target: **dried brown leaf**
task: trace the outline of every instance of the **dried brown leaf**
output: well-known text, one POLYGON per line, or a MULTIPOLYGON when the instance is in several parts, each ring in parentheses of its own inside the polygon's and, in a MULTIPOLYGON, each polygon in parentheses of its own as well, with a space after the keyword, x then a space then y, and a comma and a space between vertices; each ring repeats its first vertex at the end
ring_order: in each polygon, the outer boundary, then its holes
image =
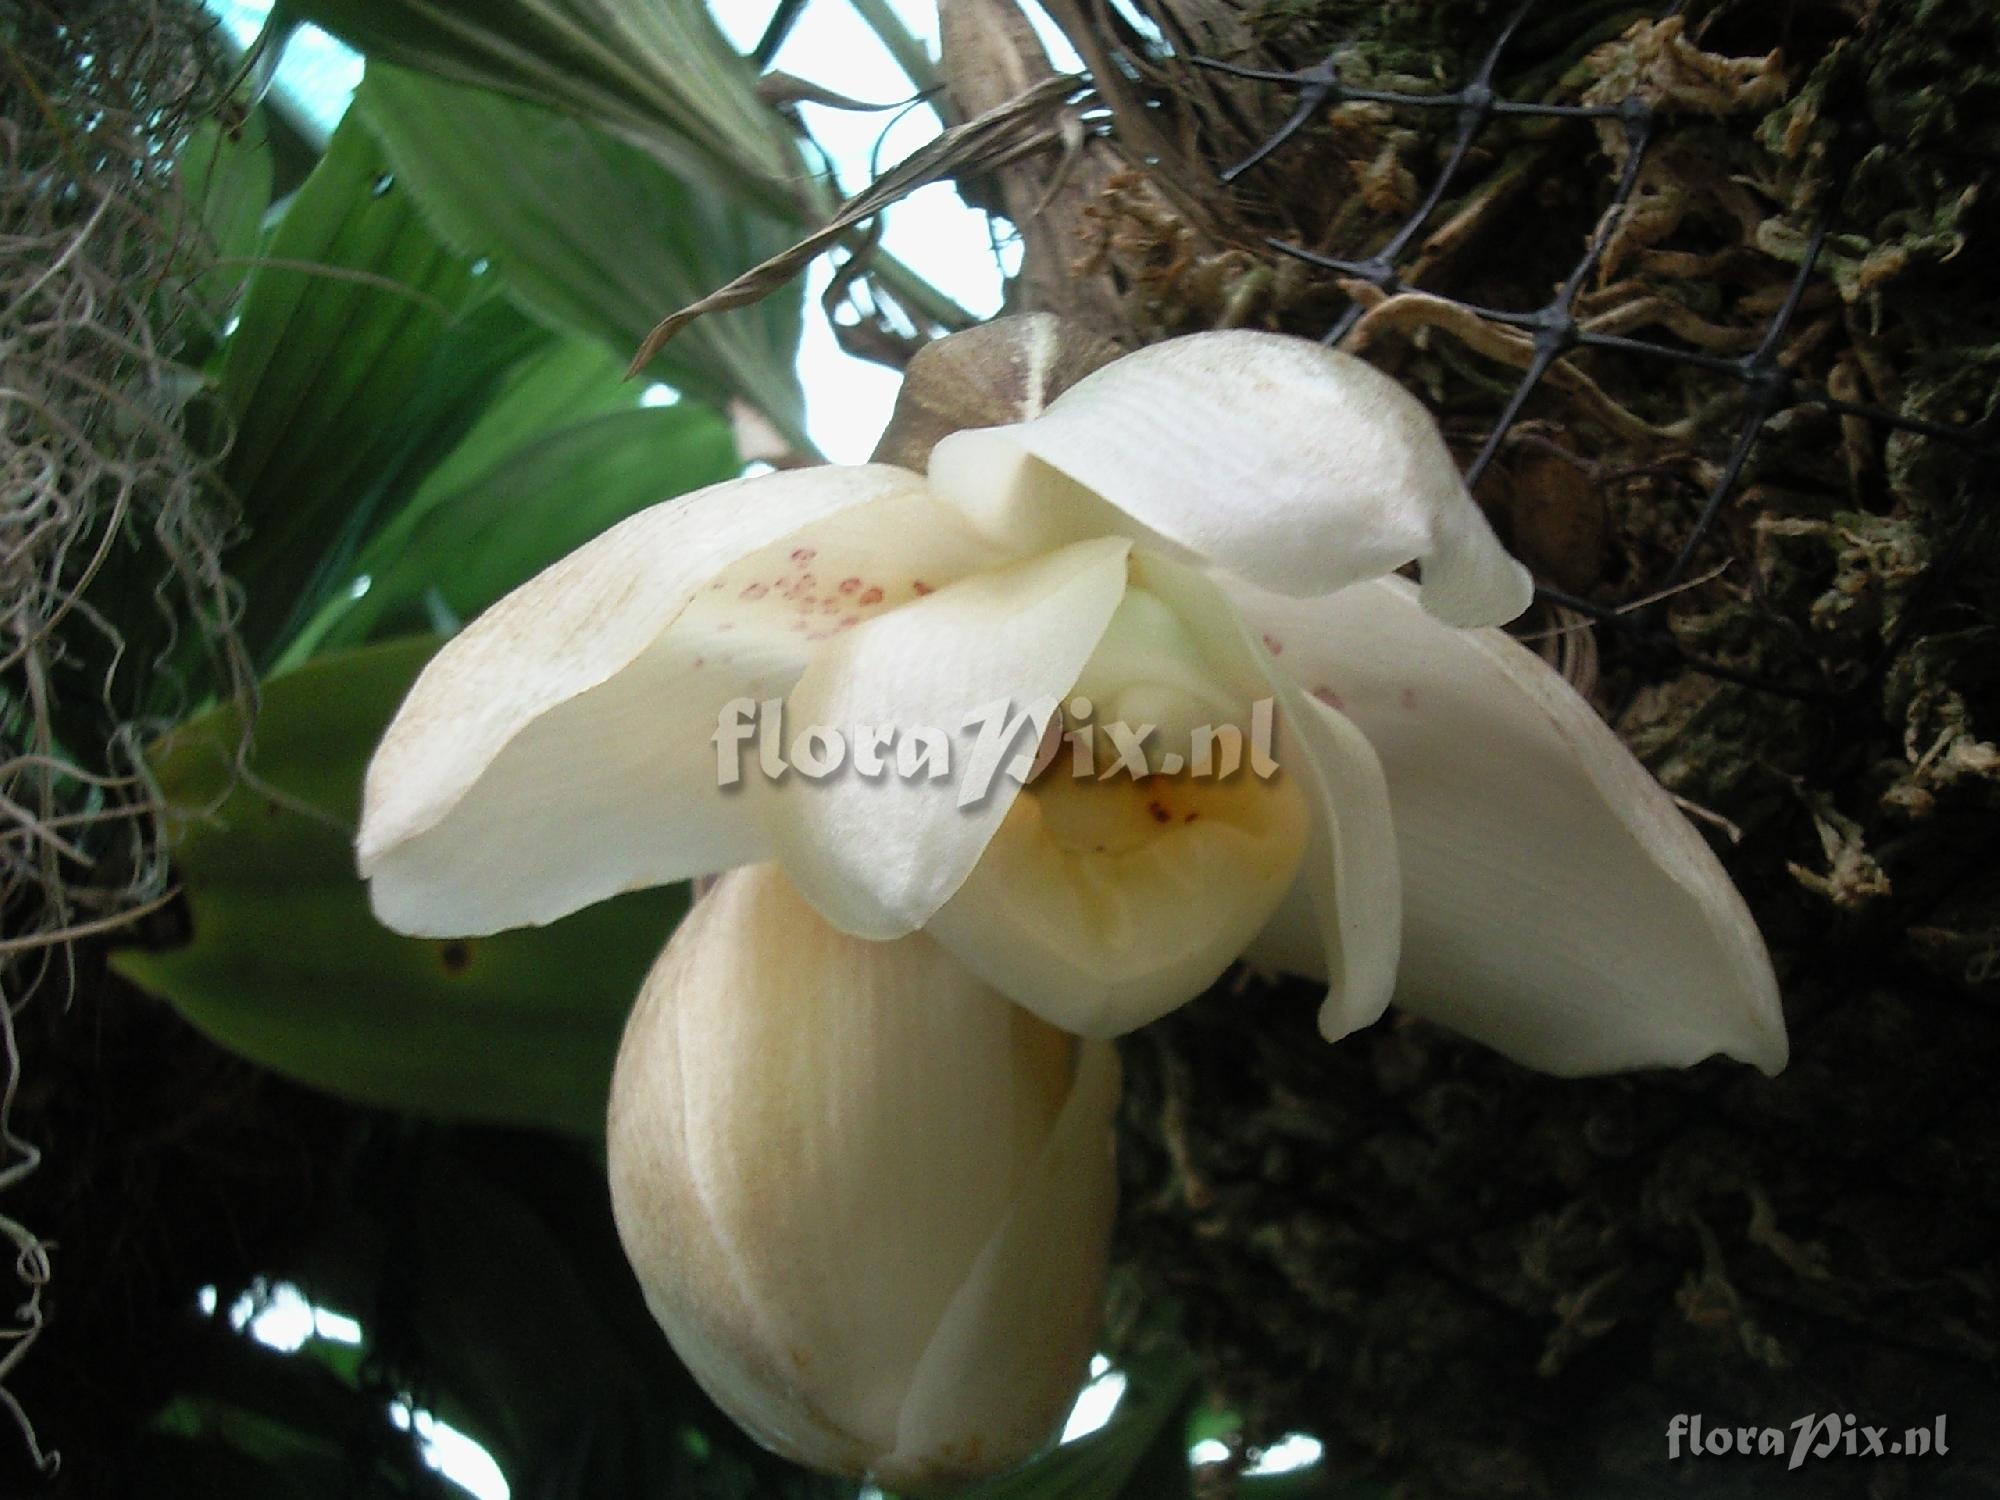
POLYGON ((794 278, 815 258, 863 223, 919 188, 956 173, 987 171, 1048 144, 1055 138, 1055 119, 1079 87, 1074 79, 1062 75, 1044 81, 1002 105, 950 129, 917 150, 845 202, 827 224, 780 254, 773 256, 711 294, 663 319, 643 341, 629 368, 630 375, 640 372, 681 329, 702 316, 754 304, 794 278))

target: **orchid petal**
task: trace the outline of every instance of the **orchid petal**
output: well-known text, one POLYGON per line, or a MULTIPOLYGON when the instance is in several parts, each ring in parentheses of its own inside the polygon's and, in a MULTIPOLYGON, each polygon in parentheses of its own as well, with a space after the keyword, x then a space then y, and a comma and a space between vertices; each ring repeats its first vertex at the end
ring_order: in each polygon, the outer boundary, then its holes
POLYGON ((1023 1401, 1020 1393, 1059 1390, 1063 1374, 1078 1384, 1098 1340, 1105 1264, 1115 1211, 1114 1127, 1121 1080, 1116 1050, 1103 1041, 1079 1042, 1074 1085, 1033 1173, 947 1308, 915 1372, 898 1424, 896 1450, 876 1465, 877 1477, 892 1489, 922 1491, 937 1483, 960 1481, 1030 1454, 1052 1435, 1051 1407, 1044 1401, 1023 1401))
MULTIPOLYGON (((1252 767, 1217 759, 1208 731, 1219 725, 1248 730, 1253 700, 1270 692, 1227 617, 1219 625, 1226 644, 1219 662, 1172 606, 1138 582, 1166 565, 1135 557, 1133 581, 1074 689, 1092 713, 1009 812, 965 883, 929 922, 926 930, 1010 998, 1070 1032, 1093 1037, 1116 1036, 1158 1018, 1211 985, 1257 933, 1292 880, 1312 834, 1313 817, 1297 777, 1260 777, 1252 767), (1143 724, 1166 731, 1140 770, 1162 771, 1160 757, 1171 750, 1178 769, 1149 775, 1095 753, 1113 722, 1132 734, 1143 724), (1192 766, 1197 738, 1205 740, 1206 769, 1192 766)), ((1209 586, 1194 603, 1230 614, 1226 598, 1209 586)))
POLYGON ((1428 411, 1392 379, 1361 361, 1297 338, 1230 330, 1169 340, 1127 356, 1087 376, 1031 421, 949 435, 934 448, 928 470, 935 488, 989 534, 1028 548, 1114 532, 1210 563, 1284 594, 1317 595, 1421 561, 1426 608, 1453 624, 1501 623, 1523 611, 1532 596, 1529 575, 1501 547, 1466 489, 1428 411))
POLYGON ((1403 929, 1403 888, 1398 841, 1383 766, 1366 735, 1343 714, 1305 694, 1286 667, 1284 642, 1266 631, 1253 647, 1248 625, 1219 585, 1184 567, 1148 556, 1135 571, 1135 579, 1171 602, 1198 631, 1213 660, 1226 660, 1245 690, 1273 694, 1278 711, 1277 761, 1295 774, 1313 810, 1312 839, 1302 863, 1299 895, 1277 898, 1305 916, 1298 943, 1320 959, 1310 973, 1329 982, 1318 1020, 1323 1034, 1332 1041, 1374 1022, 1382 1015, 1397 984, 1403 929))
POLYGON ((1687 1065, 1720 1051, 1774 1073, 1785 1064, 1787 1045, 1776 983, 1754 921, 1717 859, 1666 793, 1582 698, 1539 658, 1497 630, 1451 630, 1422 610, 1407 583, 1386 578, 1310 602, 1236 589, 1244 614, 1283 646, 1282 664, 1308 692, 1340 706, 1375 746, 1385 770, 1404 870, 1404 954, 1396 1002, 1542 1071, 1572 1075, 1658 1064, 1687 1065))
POLYGON ((443 648, 415 684, 369 767, 358 853, 379 917, 400 930, 427 935, 474 934, 549 920, 622 890, 709 872, 762 856, 767 844, 747 799, 717 787, 716 714, 730 700, 781 695, 838 628, 893 609, 928 588, 988 567, 1001 557, 903 470, 872 466, 789 471, 715 486, 633 516, 502 599, 443 648))
POLYGON ((692 1373, 731 1416, 781 1453, 818 1467, 891 1481, 1003 1466, 1026 1456, 1060 1419, 1080 1379, 1096 1328, 1115 1189, 1109 1140, 1117 1072, 1105 1049, 1077 1043, 1006 1002, 921 934, 886 944, 849 938, 821 921, 774 865, 733 871, 696 905, 648 980, 620 1048, 607 1134, 614 1216, 650 1306, 692 1373), (982 1339, 1004 1339, 981 1370, 970 1349, 982 1339))
POLYGON ((1034 755, 1040 726, 1022 717, 1053 706, 1074 682, 1098 642, 1125 589, 1128 543, 1105 537, 963 580, 843 635, 814 660, 785 704, 788 724, 795 734, 821 727, 847 736, 862 728, 894 732, 890 753, 925 730, 944 736, 949 774, 937 779, 901 772, 886 759, 874 775, 851 762, 826 779, 787 778, 763 804, 772 848, 807 898, 833 925, 858 936, 883 939, 910 933, 929 919, 967 877, 1021 788, 1010 767, 1034 755), (1002 724, 1017 728, 1002 744, 1002 724))

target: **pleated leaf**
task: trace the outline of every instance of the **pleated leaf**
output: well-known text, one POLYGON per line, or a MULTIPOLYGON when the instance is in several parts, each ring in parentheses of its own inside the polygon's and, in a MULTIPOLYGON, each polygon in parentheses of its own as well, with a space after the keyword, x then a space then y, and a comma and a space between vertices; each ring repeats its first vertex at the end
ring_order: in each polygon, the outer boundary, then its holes
MULTIPOLYGON (((738 272, 783 248, 793 237, 783 222, 747 204, 731 183, 675 175, 655 157, 591 124, 485 89, 454 84, 376 61, 356 99, 356 113, 378 137, 439 231, 468 255, 489 260, 521 304, 550 326, 596 338, 629 358, 665 311, 696 300, 738 272)), ((801 323, 799 297, 792 293, 730 316, 705 319, 652 367, 659 377, 712 403, 741 395, 804 447, 802 401, 793 369, 801 323)))
POLYGON ((233 711, 214 711, 182 725, 155 749, 153 766, 178 828, 172 856, 193 926, 190 942, 168 950, 125 949, 112 962, 125 977, 166 999, 216 1042, 277 1071, 355 1101, 429 1115, 539 1125, 591 1138, 601 1131, 610 1070, 625 1013, 685 903, 681 889, 629 894, 547 927, 457 943, 402 938, 375 923, 350 852, 363 768, 392 711, 437 642, 423 637, 325 657, 267 684, 247 780, 231 776, 242 727, 233 711))
POLYGON ((296 0, 290 11, 338 35, 371 58, 532 101, 603 126, 640 146, 675 172, 737 185, 780 216, 796 220, 800 213, 800 157, 781 120, 756 94, 754 69, 731 49, 701 0, 296 0))
POLYGON ((335 134, 323 159, 290 203, 246 289, 238 326, 226 345, 219 377, 220 395, 233 429, 223 476, 240 509, 244 538, 224 559, 247 596, 241 631, 255 661, 270 663, 411 469, 458 437, 501 373, 547 336, 492 294, 493 283, 438 240, 364 127, 348 121, 335 134))
MULTIPOLYGON (((732 477, 740 467, 731 430, 713 411, 690 402, 670 407, 611 412, 555 427, 499 454, 487 468, 454 484, 426 481, 417 494, 362 552, 354 565, 356 597, 341 598, 316 650, 468 620, 528 578, 628 515, 672 496, 732 477)), ((456 452, 432 479, 454 479, 460 472, 456 452)))
POLYGON ((176 168, 185 204, 203 231, 206 251, 218 262, 196 279, 192 290, 206 318, 218 323, 242 290, 261 239, 263 220, 272 200, 274 170, 267 113, 259 107, 230 123, 211 117, 196 124, 183 147, 176 168))

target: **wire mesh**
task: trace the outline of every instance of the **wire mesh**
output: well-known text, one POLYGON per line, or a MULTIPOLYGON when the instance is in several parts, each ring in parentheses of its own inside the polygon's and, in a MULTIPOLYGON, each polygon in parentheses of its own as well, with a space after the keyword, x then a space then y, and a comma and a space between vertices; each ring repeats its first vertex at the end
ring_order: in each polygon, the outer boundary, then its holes
MULTIPOLYGON (((1810 702, 1830 703, 1852 698, 1876 685, 1965 555, 1969 535, 1992 511, 1990 488, 1969 482, 1958 515, 1945 527, 1946 543, 1912 586, 1907 606, 1863 672, 1842 671, 1819 659, 1812 681, 1779 681, 1703 657, 1686 647, 1665 624, 1666 601, 1690 580, 1696 560, 1741 484, 1747 463, 1774 416, 1802 406, 1952 444, 1970 461, 2000 456, 1989 421, 1955 427, 1841 397, 1798 379, 1780 357, 1839 218, 1838 191, 1824 193, 1787 293, 1750 354, 1733 358, 1588 328, 1577 317, 1577 301, 1630 208, 1643 165, 1662 128, 1663 112, 1638 94, 1607 105, 1545 103, 1504 97, 1496 83, 1509 47, 1539 2, 1524 0, 1509 16, 1471 74, 1458 88, 1430 94, 1359 87, 1342 79, 1338 50, 1296 72, 1253 68, 1213 58, 1196 58, 1198 65, 1226 75, 1296 89, 1298 102, 1284 122, 1250 153, 1221 174, 1231 184, 1275 156, 1321 113, 1347 103, 1370 103, 1452 116, 1454 126, 1442 165, 1416 207, 1376 250, 1357 259, 1330 255, 1278 238, 1266 241, 1273 250, 1368 285, 1386 296, 1417 289, 1405 281, 1413 247, 1463 175, 1475 148, 1497 120, 1512 119, 1616 121, 1627 153, 1608 202, 1578 259, 1543 306, 1515 311, 1459 301, 1455 305, 1489 324, 1520 331, 1532 338, 1532 356, 1464 474, 1469 487, 1479 485, 1553 366, 1573 349, 1599 349, 1658 363, 1698 368, 1736 383, 1743 396, 1742 414, 1717 475, 1705 492, 1692 525, 1666 569, 1621 600, 1590 599, 1538 581, 1538 598, 1606 627, 1628 633, 1694 670, 1756 690, 1810 702)), ((1366 309, 1352 298, 1321 339, 1337 347, 1354 331, 1366 309)), ((1660 20, 1682 14, 1683 3, 1659 11, 1660 20)), ((1837 163, 1828 180, 1837 184, 1843 176, 1837 163)))
MULTIPOLYGON (((1254 127, 1224 149, 1242 215, 1331 296, 1288 324, 1375 357, 1369 326, 1448 335, 1390 351, 1391 372, 1423 393, 1500 525, 1543 474, 1583 472, 1609 543, 1575 571, 1541 568, 1546 622, 1592 621, 1613 674, 1598 700, 1634 752, 1728 835, 1727 859, 1782 973, 1793 1065, 1775 1084, 1746 1083, 1721 1066, 1552 1084, 1411 1021, 1314 1050, 1309 993, 1289 1034, 1262 986, 1183 1007, 1128 1048, 1122 1246, 1143 1294, 1176 1305, 1189 1342, 1256 1442, 1300 1430, 1322 1441, 1325 1481, 1434 1495, 1686 1493, 1687 1471, 1660 1461, 1659 1435, 1693 1390, 1743 1412, 1965 1405, 1990 1385, 1991 1349, 1964 1357, 1952 1342, 1965 1285, 1984 1285, 1971 1241, 1927 1308, 1911 1290, 1951 1259, 1935 1226, 1962 1216, 1995 1140, 1981 1062, 1993 1050, 1992 707, 1992 424, 1948 426, 1992 408, 1995 310, 1979 252, 1888 286, 1878 328, 1856 312, 1856 266, 1902 232, 1862 180, 1937 172, 1955 201, 1989 182, 1993 142, 1954 113, 1948 137, 1898 133, 1922 92, 1947 116, 1967 85, 1941 72, 1981 53, 1937 42, 1935 7, 1846 7, 1707 3, 1687 33, 1717 65, 1796 37, 1756 101, 1694 119, 1647 79, 1598 57, 1627 43, 1636 7, 1319 0, 1285 10, 1318 28, 1215 36, 1206 66, 1243 80, 1254 127), (1731 337, 1700 346, 1674 322, 1607 318, 1625 228, 1656 183, 1706 153, 1715 182, 1768 168, 1755 218, 1785 232, 1761 242, 1729 212, 1656 244, 1727 269, 1624 277, 1699 310, 1731 337), (1574 402, 1576 369, 1637 385, 1639 413, 1691 414, 1669 439, 1625 438, 1574 402), (1397 195, 1369 198, 1365 170, 1387 156, 1384 112, 1425 125, 1397 195), (1435 250, 1482 200, 1504 233, 1451 261, 1435 250), (1825 167, 1794 172, 1784 125, 1815 114, 1825 167), (1846 92, 1782 116, 1824 78, 1875 85, 1867 113, 1846 92), (1603 150, 1584 175, 1544 180, 1588 136, 1603 150), (1889 378, 1844 383, 1867 332, 1889 378), (1451 306, 1435 323, 1383 313, 1403 295, 1451 306), (1929 1154, 1949 1166, 1907 1195, 1904 1163, 1929 1154), (1944 744, 1969 752, 1961 780, 1929 777, 1944 744), (1514 168, 1536 179, 1517 197, 1482 192, 1514 168), (1843 470, 1841 446, 1860 428, 1867 468, 1843 470), (1876 63, 1899 38, 1924 69, 1876 63), (1484 364, 1504 334, 1511 369, 1484 364)), ((1703 1493, 1751 1494, 1767 1483, 1749 1469, 1704 1474, 1703 1493)), ((1909 1474, 1913 1492, 1965 1494, 1976 1479, 1909 1474)), ((1991 246, 1989 213, 1962 243, 1991 246)))

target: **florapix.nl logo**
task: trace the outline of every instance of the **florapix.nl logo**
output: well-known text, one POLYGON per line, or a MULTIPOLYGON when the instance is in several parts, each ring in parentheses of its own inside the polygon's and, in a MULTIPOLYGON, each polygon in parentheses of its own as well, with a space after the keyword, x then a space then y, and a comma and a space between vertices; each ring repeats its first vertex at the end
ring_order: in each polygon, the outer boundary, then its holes
POLYGON ((1161 775, 1226 780, 1244 772, 1266 780, 1277 773, 1275 709, 1268 697, 1250 703, 1247 725, 1229 722, 1177 725, 1119 720, 1097 723, 1091 701, 1081 697, 1050 698, 1018 708, 1004 700, 975 707, 952 726, 899 724, 787 725, 784 699, 734 698, 719 710, 714 737, 718 786, 741 785, 750 769, 773 783, 794 776, 811 782, 847 773, 871 780, 889 778, 955 785, 957 806, 972 807, 984 801, 1002 774, 1022 786, 1051 772, 1092 780, 1161 775))
POLYGON ((1700 1414, 1676 1414, 1668 1423, 1666 1437, 1668 1458, 1784 1457, 1787 1470, 1799 1470, 1808 1460, 1944 1456, 1948 1451, 1947 1416, 1939 1413, 1928 1424, 1901 1429, 1865 1424, 1850 1414, 1808 1414, 1784 1426, 1737 1426, 1707 1422, 1700 1414))

